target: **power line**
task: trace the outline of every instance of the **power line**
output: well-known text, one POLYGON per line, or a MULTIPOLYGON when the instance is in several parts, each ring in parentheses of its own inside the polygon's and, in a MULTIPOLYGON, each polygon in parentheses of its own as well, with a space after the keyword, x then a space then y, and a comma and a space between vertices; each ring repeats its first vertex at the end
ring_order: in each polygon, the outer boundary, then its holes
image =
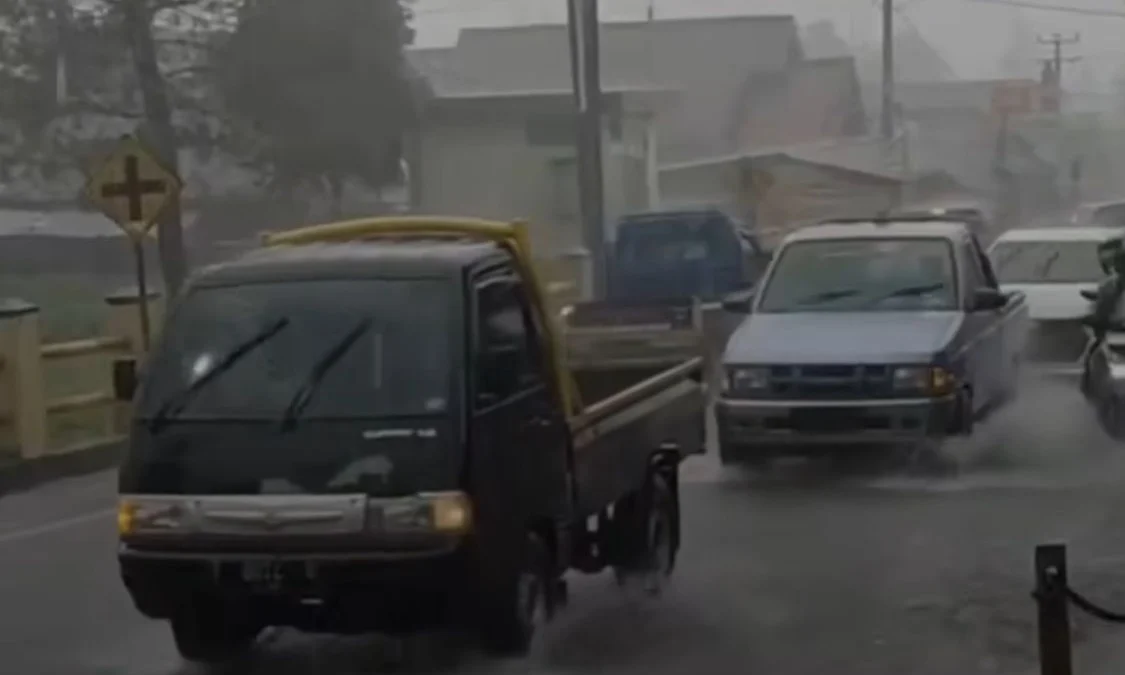
POLYGON ((1003 5, 1037 10, 1080 15, 1110 17, 1125 18, 1125 12, 1109 10, 1102 10, 1090 8, 1079 8, 1022 0, 965 0, 977 4, 990 4, 1003 5))

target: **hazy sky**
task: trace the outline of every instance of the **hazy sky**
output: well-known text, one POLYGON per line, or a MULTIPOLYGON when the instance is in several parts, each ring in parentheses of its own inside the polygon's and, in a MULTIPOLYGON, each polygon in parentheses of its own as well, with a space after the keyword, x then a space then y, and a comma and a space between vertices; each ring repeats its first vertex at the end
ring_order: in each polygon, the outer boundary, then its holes
MULTIPOLYGON (((896 0, 899 21, 916 26, 942 53, 961 78, 999 77, 999 61, 1012 40, 1011 24, 1022 19, 1033 33, 1081 33, 1081 44, 1067 47, 1068 53, 1085 59, 1069 68, 1072 86, 1081 82, 1088 89, 1109 82, 1125 66, 1125 17, 1089 16, 1019 8, 970 0, 896 0)), ((657 18, 725 14, 793 14, 802 25, 820 19, 832 19, 842 37, 855 44, 878 40, 879 30, 878 0, 653 0, 657 18)), ((565 0, 415 0, 419 46, 449 45, 455 42, 458 28, 467 25, 505 25, 540 22, 559 22, 565 19, 565 0)), ((644 19, 650 0, 601 0, 602 19, 644 19)), ((1028 0, 1080 9, 1125 12, 1125 0, 1028 0)), ((1029 61, 1038 55, 1048 56, 1049 48, 1034 44, 1033 37, 1027 55, 1029 61)))

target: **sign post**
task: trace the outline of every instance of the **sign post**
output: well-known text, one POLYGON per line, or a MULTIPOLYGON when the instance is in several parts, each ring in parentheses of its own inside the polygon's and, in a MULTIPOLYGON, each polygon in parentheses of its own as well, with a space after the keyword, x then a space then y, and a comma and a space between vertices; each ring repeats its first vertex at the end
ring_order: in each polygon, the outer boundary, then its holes
POLYGON ((176 202, 182 189, 182 182, 176 174, 162 165, 153 153, 133 136, 124 136, 114 150, 91 173, 84 192, 87 199, 117 224, 130 239, 135 260, 143 345, 146 353, 151 346, 151 328, 149 310, 147 279, 143 242, 165 209, 176 202))

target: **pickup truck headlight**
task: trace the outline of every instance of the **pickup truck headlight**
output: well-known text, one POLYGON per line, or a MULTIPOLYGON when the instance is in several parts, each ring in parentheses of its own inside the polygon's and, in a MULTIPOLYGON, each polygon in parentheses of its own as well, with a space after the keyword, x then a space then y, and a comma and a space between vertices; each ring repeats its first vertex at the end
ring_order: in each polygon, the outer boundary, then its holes
POLYGON ((747 367, 731 367, 727 369, 727 373, 723 383, 725 391, 738 392, 759 392, 766 391, 769 386, 769 369, 762 367, 747 367))
POLYGON ((369 512, 374 511, 372 526, 377 529, 388 532, 437 532, 449 534, 465 534, 472 528, 472 505, 468 496, 460 492, 443 492, 441 493, 424 493, 414 497, 383 500, 372 500, 369 506, 369 512))
POLYGON ((954 388, 954 379, 951 373, 944 368, 932 366, 898 366, 892 370, 892 388, 897 393, 914 393, 925 395, 941 396, 952 392, 954 388))

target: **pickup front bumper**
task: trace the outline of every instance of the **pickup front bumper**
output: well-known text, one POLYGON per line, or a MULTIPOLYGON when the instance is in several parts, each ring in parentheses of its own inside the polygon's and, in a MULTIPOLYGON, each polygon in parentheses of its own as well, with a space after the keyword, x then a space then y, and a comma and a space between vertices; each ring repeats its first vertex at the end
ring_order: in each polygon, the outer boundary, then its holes
POLYGON ((819 447, 843 445, 890 445, 915 442, 924 438, 947 435, 956 419, 957 401, 953 395, 941 398, 860 400, 852 401, 755 400, 722 398, 716 404, 716 414, 720 446, 731 449, 743 449, 753 455, 756 446, 773 449, 777 447, 819 447))
POLYGON ((355 630, 400 631, 438 625, 449 621, 451 612, 465 594, 473 577, 464 550, 439 549, 409 552, 352 552, 230 553, 151 550, 121 545, 118 555, 122 579, 138 609, 149 618, 165 619, 203 599, 247 606, 274 625, 292 625, 304 630, 336 632, 355 630))

